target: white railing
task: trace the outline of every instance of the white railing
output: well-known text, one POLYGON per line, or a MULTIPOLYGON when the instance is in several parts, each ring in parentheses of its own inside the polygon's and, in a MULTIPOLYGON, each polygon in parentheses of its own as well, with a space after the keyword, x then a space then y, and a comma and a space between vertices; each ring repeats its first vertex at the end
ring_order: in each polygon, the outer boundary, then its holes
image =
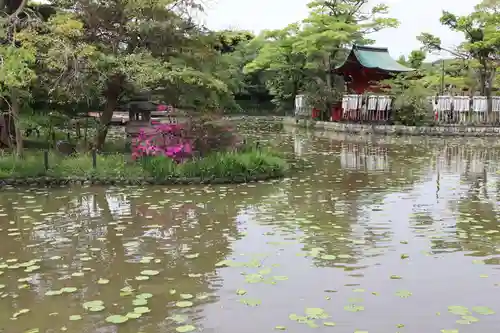
MULTIPOLYGON (((464 124, 500 122, 500 96, 492 96, 492 114, 488 114, 487 110, 488 108, 487 98, 483 96, 435 96, 428 98, 429 106, 433 111, 434 120, 439 123, 460 123, 464 124)), ((343 95, 341 106, 341 111, 339 115, 334 115, 332 110, 332 120, 343 120, 377 122, 390 120, 393 101, 391 97, 387 95, 372 95, 368 94, 362 95, 353 94, 343 95)), ((303 95, 297 95, 295 101, 295 116, 311 116, 312 108, 307 105, 306 97, 303 95)))

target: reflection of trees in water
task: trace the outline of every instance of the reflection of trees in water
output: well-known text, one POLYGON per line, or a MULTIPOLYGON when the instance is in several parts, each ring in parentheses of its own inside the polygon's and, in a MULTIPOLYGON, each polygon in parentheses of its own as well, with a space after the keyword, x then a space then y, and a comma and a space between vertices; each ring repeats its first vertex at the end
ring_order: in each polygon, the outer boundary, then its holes
MULTIPOLYGON (((43 299, 46 291, 69 285, 79 287, 79 291, 72 296, 76 305, 98 296, 106 302, 122 303, 124 299, 116 299, 120 288, 129 285, 160 296, 151 300, 150 307, 165 308, 165 302, 177 299, 178 295, 169 295, 169 288, 194 295, 208 292, 220 286, 214 265, 229 255, 231 241, 240 237, 236 220, 241 209, 253 204, 272 189, 272 185, 263 185, 255 187, 248 186, 192 189, 182 188, 166 193, 162 191, 130 189, 118 191, 94 187, 89 193, 67 195, 58 199, 54 192, 46 192, 32 199, 34 207, 44 208, 39 213, 29 208, 19 211, 9 209, 11 203, 24 197, 20 194, 1 198, 0 204, 7 215, 6 220, 19 220, 19 227, 27 237, 12 237, 0 232, 0 239, 3 243, 10 242, 8 246, 0 248, 0 257, 8 258, 11 251, 21 262, 36 258, 42 259, 43 270, 31 290, 25 291, 23 297, 16 300, 21 308, 36 303, 32 310, 43 314, 43 306, 49 299, 35 302, 35 298, 43 299), (144 269, 156 269, 161 271, 160 275, 148 281, 136 281, 135 277, 144 269), (104 288, 95 283, 100 278, 110 279, 111 283, 104 288), (137 261, 145 257, 153 257, 151 264, 138 264, 137 261), (84 272, 84 277, 66 279, 73 272, 84 272), (199 253, 199 258, 187 259, 185 253, 199 253), (31 215, 31 220, 20 219, 22 215, 31 215), (48 259, 55 256, 61 256, 58 260, 48 259), (32 221, 45 222, 31 225, 32 221), (161 237, 155 237, 153 230, 161 237), (162 261, 155 264, 154 260, 162 261)), ((11 271, 4 273, 9 280, 7 289, 16 288, 19 273, 11 271)), ((157 325, 164 325, 166 315, 162 315, 157 325)), ((3 314, 10 315, 11 311, 4 308, 3 314)), ((4 301, 5 306, 17 306, 4 301)))
MULTIPOLYGON (((376 252, 371 250, 379 246, 385 246, 391 236, 391 230, 371 230, 370 221, 360 223, 365 217, 380 209, 379 203, 383 201, 386 193, 412 185, 421 179, 423 168, 428 165, 430 151, 424 151, 418 147, 407 147, 401 148, 388 146, 366 145, 359 143, 349 143, 314 139, 314 151, 319 153, 309 156, 309 161, 315 165, 313 169, 302 172, 283 184, 273 195, 267 198, 260 205, 263 216, 280 216, 280 221, 269 221, 280 228, 294 233, 298 226, 305 236, 301 239, 305 244, 305 252, 314 248, 323 248, 328 254, 341 255, 345 258, 341 262, 355 265, 358 259, 376 252)), ((332 265, 329 261, 317 260, 319 265, 332 265)))
POLYGON ((449 204, 457 208, 456 236, 460 249, 467 251, 472 251, 474 255, 480 256, 492 253, 500 240, 500 229, 498 224, 499 212, 497 203, 500 194, 499 187, 500 180, 497 174, 500 150, 486 147, 470 147, 462 145, 446 145, 436 154, 437 170, 446 174, 461 175, 456 181, 456 189, 460 192, 460 197, 457 201, 450 200, 449 204))

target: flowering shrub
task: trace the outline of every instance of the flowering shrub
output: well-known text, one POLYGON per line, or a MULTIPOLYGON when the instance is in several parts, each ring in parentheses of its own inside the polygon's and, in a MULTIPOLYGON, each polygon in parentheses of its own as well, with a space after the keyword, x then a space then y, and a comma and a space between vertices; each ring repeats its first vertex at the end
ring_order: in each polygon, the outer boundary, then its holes
POLYGON ((191 119, 185 124, 166 124, 153 121, 151 127, 141 129, 137 137, 134 138, 131 145, 132 151, 132 157, 134 160, 144 157, 161 156, 170 158, 178 163, 190 159, 195 151, 201 156, 205 156, 211 153, 232 150, 238 146, 242 140, 238 136, 234 134, 234 128, 228 124, 218 121, 210 121, 205 118, 195 119, 191 119))
POLYGON ((161 156, 169 157, 178 163, 191 157, 193 151, 191 142, 183 136, 183 126, 179 124, 158 124, 151 128, 145 128, 141 129, 137 137, 132 140, 132 157, 134 160, 142 157, 161 156))

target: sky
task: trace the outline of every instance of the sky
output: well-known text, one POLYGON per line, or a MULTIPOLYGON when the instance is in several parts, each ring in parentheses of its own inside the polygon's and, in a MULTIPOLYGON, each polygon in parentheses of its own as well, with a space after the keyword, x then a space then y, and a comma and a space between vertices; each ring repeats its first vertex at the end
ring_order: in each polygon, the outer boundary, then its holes
MULTIPOLYGON (((376 41, 376 46, 388 47, 391 55, 396 59, 401 55, 407 55, 413 50, 420 48, 420 44, 415 38, 422 32, 428 32, 440 37, 444 46, 452 47, 461 43, 462 39, 461 34, 452 32, 438 22, 443 9, 459 15, 469 14, 480 0, 382 0, 373 2, 374 4, 382 2, 390 6, 390 16, 396 18, 400 21, 400 26, 396 29, 390 29, 376 33, 372 36, 376 41)), ((257 33, 265 29, 276 29, 284 27, 289 24, 304 19, 308 13, 306 5, 309 0, 208 0, 206 13, 201 19, 210 29, 240 29, 249 30, 257 33)), ((451 56, 444 54, 429 55, 427 61, 451 56)))

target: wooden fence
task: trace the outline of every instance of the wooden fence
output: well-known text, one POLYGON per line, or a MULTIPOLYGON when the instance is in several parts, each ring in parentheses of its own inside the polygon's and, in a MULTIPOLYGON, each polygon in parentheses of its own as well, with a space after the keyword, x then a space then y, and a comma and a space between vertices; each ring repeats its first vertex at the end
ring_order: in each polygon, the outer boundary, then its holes
MULTIPOLYGON (((500 96, 492 96, 492 113, 487 113, 487 98, 484 96, 436 96, 428 98, 430 116, 436 123, 443 124, 463 124, 467 125, 496 124, 500 124, 500 96)), ((372 123, 390 123, 393 119, 393 115, 398 111, 393 108, 393 101, 391 97, 386 95, 344 95, 341 104, 333 108, 327 118, 331 121, 342 121, 372 123)), ((295 102, 295 115, 299 117, 311 117, 316 118, 319 114, 312 108, 308 107, 306 99, 304 95, 297 95, 295 102)))

